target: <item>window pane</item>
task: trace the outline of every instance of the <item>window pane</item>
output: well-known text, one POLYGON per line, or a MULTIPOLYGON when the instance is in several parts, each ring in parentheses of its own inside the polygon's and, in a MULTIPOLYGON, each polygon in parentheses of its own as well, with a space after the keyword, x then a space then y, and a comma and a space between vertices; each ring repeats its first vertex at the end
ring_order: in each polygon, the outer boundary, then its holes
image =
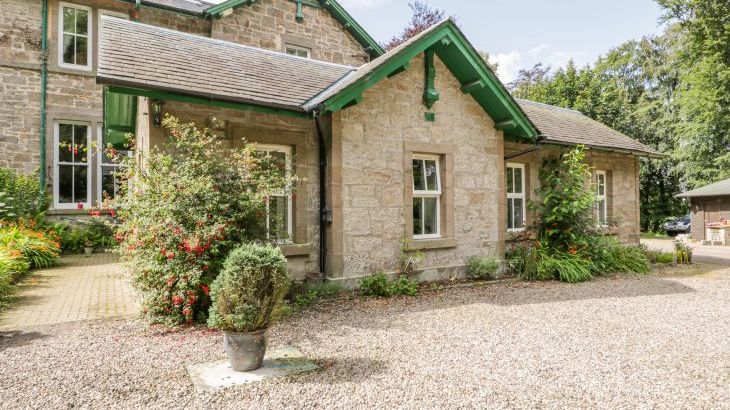
POLYGON ((74 125, 74 147, 73 151, 74 157, 74 162, 79 163, 83 163, 87 162, 87 155, 88 151, 87 140, 88 127, 81 125, 74 125))
POLYGON ((308 56, 308 51, 304 50, 298 50, 297 55, 300 57, 307 58, 308 56))
POLYGON ((423 198, 415 197, 413 199, 413 235, 423 235, 423 198))
POLYGON ((74 57, 75 53, 74 52, 74 47, 75 43, 74 40, 74 36, 68 34, 64 34, 63 39, 63 62, 69 64, 75 64, 74 57))
POLYGON ((85 37, 76 37, 76 60, 75 64, 80 65, 87 65, 87 43, 88 39, 85 37))
POLYGON ((87 35, 88 31, 88 11, 84 10, 76 10, 76 33, 79 34, 87 35))
POLYGON ((66 7, 64 7, 63 14, 63 32, 74 33, 75 19, 75 9, 66 7))
POLYGON ((87 202, 87 166, 74 166, 74 202, 87 202))
POLYGON ((507 208, 507 228, 510 229, 514 229, 514 211, 513 209, 514 203, 512 198, 508 198, 507 203, 508 201, 507 208))
POLYGON ((113 198, 116 194, 118 185, 116 176, 114 175, 115 169, 112 167, 102 167, 102 199, 107 198, 113 198))
POLYGON ((507 168, 506 177, 507 175, 506 181, 507 193, 514 193, 514 184, 513 179, 514 181, 514 175, 513 168, 509 167, 507 168))
POLYGON ((414 190, 418 191, 422 191, 426 189, 424 175, 423 164, 424 160, 414 159, 413 162, 413 174, 414 190))
POLYGON ((439 191, 438 182, 438 174, 437 169, 436 162, 432 160, 424 161, 425 165, 425 171, 427 186, 427 190, 432 191, 439 191))
POLYGON ((514 189, 514 193, 523 193, 523 188, 522 184, 523 172, 522 168, 514 168, 514 185, 515 185, 514 189))
POLYGON ((67 124, 59 124, 59 147, 58 145, 59 153, 59 162, 71 162, 73 159, 73 125, 67 124))
POLYGON ((59 203, 73 203, 73 166, 69 165, 60 165, 59 168, 58 182, 59 190, 59 203))
POLYGON ((271 196, 269 199, 269 233, 271 237, 278 239, 289 239, 288 228, 288 196, 271 196))
POLYGON ((423 198, 424 206, 424 234, 438 234, 438 213, 437 198, 423 198))
POLYGON ((601 174, 599 174, 597 179, 597 183, 598 195, 602 195, 601 196, 605 195, 605 175, 601 174))
POLYGON ((514 225, 513 229, 519 229, 523 228, 524 224, 523 205, 523 198, 515 198, 513 200, 514 216, 513 221, 514 225))
POLYGON ((600 199, 597 204, 598 208, 598 218, 600 223, 602 224, 606 224, 605 199, 600 199))

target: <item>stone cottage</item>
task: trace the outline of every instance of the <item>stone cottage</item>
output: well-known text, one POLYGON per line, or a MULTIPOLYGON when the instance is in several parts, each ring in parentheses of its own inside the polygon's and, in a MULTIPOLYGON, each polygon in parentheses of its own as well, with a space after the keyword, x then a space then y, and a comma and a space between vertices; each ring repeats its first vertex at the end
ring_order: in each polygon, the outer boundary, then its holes
POLYGON ((686 198, 690 201, 691 235, 693 240, 700 241, 708 244, 723 245, 730 245, 730 179, 726 179, 677 195, 680 198, 686 198))
POLYGON ((281 246, 290 261, 291 273, 299 279, 318 271, 333 280, 353 281, 378 269, 393 271, 403 246, 423 252, 422 279, 434 279, 460 274, 469 255, 504 256, 505 244, 531 220, 526 203, 533 197, 541 159, 577 144, 586 145, 594 172, 598 218, 625 242, 639 242, 639 158, 658 156, 657 152, 577 112, 512 98, 456 25, 448 19, 386 53, 335 0, 229 0, 215 6, 196 0, 109 0, 60 2, 54 1, 0 0, 4 11, 0 21, 0 75, 2 79, 0 117, 0 165, 30 172, 40 167, 42 180, 53 194, 54 214, 73 214, 116 192, 115 164, 105 157, 76 154, 75 145, 116 144, 125 133, 135 133, 139 150, 146 150, 165 139, 158 122, 165 113, 212 128, 231 146, 247 141, 287 159, 289 171, 307 179, 292 195, 272 200, 267 212, 283 219, 286 241, 281 246))

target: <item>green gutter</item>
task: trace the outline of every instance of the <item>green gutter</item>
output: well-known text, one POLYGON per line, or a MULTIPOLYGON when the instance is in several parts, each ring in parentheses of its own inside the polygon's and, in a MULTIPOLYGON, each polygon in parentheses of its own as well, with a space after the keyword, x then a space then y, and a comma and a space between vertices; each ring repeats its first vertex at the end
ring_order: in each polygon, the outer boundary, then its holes
POLYGON ((47 58, 48 46, 47 41, 48 19, 48 0, 42 0, 42 22, 41 45, 41 75, 40 106, 40 138, 39 147, 40 153, 39 187, 41 196, 45 195, 46 189, 46 108, 47 86, 47 58))

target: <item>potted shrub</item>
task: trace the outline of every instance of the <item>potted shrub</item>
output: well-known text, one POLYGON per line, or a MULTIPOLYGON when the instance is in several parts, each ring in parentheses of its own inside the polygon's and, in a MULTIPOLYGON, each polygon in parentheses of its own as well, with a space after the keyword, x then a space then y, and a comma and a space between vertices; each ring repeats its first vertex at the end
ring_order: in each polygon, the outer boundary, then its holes
POLYGON ((279 315, 283 304, 283 300, 289 286, 287 275, 287 261, 279 249, 268 245, 246 244, 232 251, 225 261, 221 272, 211 285, 210 292, 212 303, 209 314, 208 325, 222 331, 224 335, 224 348, 234 371, 251 371, 261 367, 266 349, 266 331, 279 315))

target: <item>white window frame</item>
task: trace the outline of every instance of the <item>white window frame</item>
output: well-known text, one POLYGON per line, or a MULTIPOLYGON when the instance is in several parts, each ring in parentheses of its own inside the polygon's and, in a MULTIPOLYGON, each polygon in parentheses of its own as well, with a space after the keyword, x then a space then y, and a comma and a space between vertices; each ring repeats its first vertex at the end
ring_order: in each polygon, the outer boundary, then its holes
MULTIPOLYGON (((417 154, 413 156, 411 163, 415 160, 421 160, 434 161, 436 166, 436 181, 438 188, 437 190, 416 190, 415 185, 415 180, 412 176, 413 184, 412 188, 413 192, 412 198, 436 198, 436 232, 433 234, 427 234, 413 235, 413 240, 432 239, 436 239, 441 238, 441 207, 442 187, 440 167, 440 155, 435 155, 417 154)), ((422 227, 421 231, 425 233, 425 206, 422 210, 422 227)), ((424 184, 427 189, 427 183, 424 174, 424 184)), ((411 173, 413 172, 411 167, 411 173)))
POLYGON ((607 203, 608 203, 606 190, 607 192, 608 183, 607 172, 600 170, 595 171, 596 195, 596 214, 597 220, 599 227, 608 227, 608 212, 607 203), (605 221, 600 221, 600 214, 601 200, 602 202, 603 214, 605 217, 605 221), (600 193, 601 183, 601 177, 603 180, 603 194, 600 193))
MULTIPOLYGON (((63 68, 86 71, 91 71, 93 66, 93 10, 91 7, 75 4, 63 2, 59 2, 58 23, 58 28, 57 32, 58 40, 58 66, 63 68), (80 10, 84 10, 88 12, 88 17, 87 21, 88 25, 86 37, 87 39, 87 65, 80 65, 65 63, 63 60, 63 53, 64 49, 63 45, 64 39, 64 20, 63 12, 64 8, 71 8, 80 10)), ((69 33, 77 36, 77 34, 69 33)))
POLYGON ((90 123, 81 121, 65 120, 56 120, 54 123, 54 144, 53 148, 54 156, 53 195, 53 203, 55 209, 77 209, 79 202, 67 203, 60 203, 59 200, 60 165, 87 166, 87 198, 86 202, 82 202, 85 209, 90 207, 92 196, 91 176, 92 172, 91 161, 92 156, 90 144, 93 129, 90 123), (60 162, 59 158, 60 124, 87 126, 87 132, 86 145, 88 150, 85 165, 82 163, 76 163, 60 162))
MULTIPOLYGON (((103 159, 104 152, 107 147, 104 145, 103 124, 97 124, 97 137, 96 139, 98 147, 96 157, 96 166, 94 167, 96 174, 97 189, 96 190, 96 203, 100 206, 103 200, 103 190, 102 186, 103 170, 104 167, 110 168, 114 168, 116 173, 119 168, 124 168, 125 166, 121 164, 104 164, 103 159)), ((129 158, 134 154, 131 150, 128 154, 129 158)))
MULTIPOLYGON (((505 170, 505 182, 506 180, 506 173, 509 168, 516 169, 521 169, 521 179, 522 193, 516 193, 514 192, 510 193, 505 185, 505 190, 507 193, 507 213, 512 212, 509 206, 509 199, 522 199, 522 215, 524 219, 527 216, 526 211, 526 181, 525 164, 517 163, 507 163, 505 170)), ((507 232, 520 232, 525 230, 526 220, 523 219, 521 228, 512 228, 508 227, 507 232)), ((515 181, 513 172, 513 192, 515 181)))
POLYGON ((286 43, 284 47, 284 52, 285 54, 295 56, 301 58, 311 59, 311 49, 307 47, 299 46, 292 44, 290 44, 286 43), (297 55, 289 54, 286 49, 291 49, 299 52, 303 51, 306 52, 306 57, 304 57, 297 55))
MULTIPOLYGON (((291 175, 292 169, 292 155, 293 147, 288 145, 266 144, 261 144, 255 143, 254 145, 257 151, 269 153, 272 152, 280 152, 285 154, 285 174, 287 177, 291 175)), ((287 234, 289 238, 280 241, 284 243, 289 243, 293 242, 293 198, 292 191, 285 195, 287 196, 288 211, 287 220, 287 234)), ((265 211, 266 215, 266 229, 267 239, 271 239, 271 233, 269 232, 270 220, 270 216, 269 201, 266 201, 266 207, 265 211)), ((273 196, 285 196, 282 194, 277 194, 273 196)))

